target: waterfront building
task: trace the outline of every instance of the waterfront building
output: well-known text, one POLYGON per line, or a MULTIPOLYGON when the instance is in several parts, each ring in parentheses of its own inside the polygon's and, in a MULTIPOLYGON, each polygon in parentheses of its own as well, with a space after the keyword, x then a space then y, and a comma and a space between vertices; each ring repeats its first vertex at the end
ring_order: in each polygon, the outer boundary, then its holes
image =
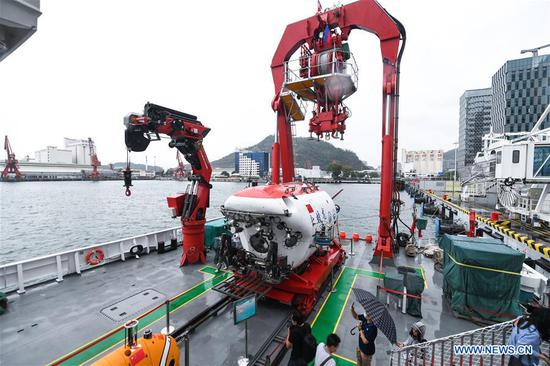
POLYGON ((444 152, 443 155, 442 170, 444 173, 450 171, 454 171, 455 167, 455 157, 457 157, 456 152, 457 154, 456 148, 452 149, 444 152))
POLYGON ((82 165, 91 165, 90 151, 91 146, 95 152, 95 147, 94 143, 86 139, 86 140, 73 139, 69 138, 64 138, 65 148, 72 151, 72 163, 82 165))
POLYGON ((72 156, 73 154, 71 150, 63 149, 59 149, 55 146, 47 146, 45 149, 39 150, 35 152, 35 161, 39 163, 65 164, 72 164, 72 156))
MULTIPOLYGON (((550 101, 550 54, 506 61, 503 65, 492 77, 492 100, 491 123, 494 132, 500 133, 507 132, 513 132, 530 131, 550 101)), ((550 127, 550 116, 548 116, 541 128, 550 127)))
POLYGON ((309 178, 321 178, 326 177, 327 173, 321 170, 319 166, 312 166, 311 169, 303 168, 295 168, 295 173, 296 177, 309 178))
POLYGON ((236 151, 235 154, 235 171, 239 173, 242 176, 248 177, 253 176, 265 177, 269 172, 269 153, 261 151, 236 151))
POLYGON ((463 93, 460 99, 459 130, 459 143, 457 153, 457 170, 462 177, 467 176, 468 167, 473 163, 477 152, 481 151, 483 146, 482 141, 482 136, 490 132, 491 122, 491 112, 492 92, 491 88, 467 90, 463 93))
POLYGON ((410 150, 402 149, 402 169, 405 174, 413 173, 418 176, 436 176, 442 173, 443 155, 443 150, 410 150))

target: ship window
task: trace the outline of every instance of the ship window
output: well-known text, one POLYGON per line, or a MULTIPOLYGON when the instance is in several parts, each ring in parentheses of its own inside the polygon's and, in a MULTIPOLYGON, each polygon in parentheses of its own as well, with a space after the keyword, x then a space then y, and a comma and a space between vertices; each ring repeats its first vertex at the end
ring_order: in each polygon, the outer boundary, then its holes
POLYGON ((502 160, 502 152, 500 151, 497 152, 496 160, 496 164, 501 164, 502 160))
POLYGON ((534 148, 533 169, 533 177, 550 177, 550 146, 539 146, 534 148))
POLYGON ((519 163, 520 159, 520 151, 518 150, 513 150, 512 161, 515 164, 519 163))

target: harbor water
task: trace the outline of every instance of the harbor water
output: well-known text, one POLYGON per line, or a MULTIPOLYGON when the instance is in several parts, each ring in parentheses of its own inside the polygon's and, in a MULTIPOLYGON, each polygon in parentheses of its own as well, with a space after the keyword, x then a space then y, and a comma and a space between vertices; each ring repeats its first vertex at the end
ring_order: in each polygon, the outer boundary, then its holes
MULTIPOLYGON (((159 230, 180 225, 178 219, 172 219, 166 203, 166 196, 172 195, 185 191, 186 182, 168 180, 164 181, 135 181, 131 197, 125 197, 121 181, 37 182, 0 183, 0 265, 16 261, 159 230)), ((341 207, 340 218, 342 228, 350 232, 357 232, 362 236, 376 233, 378 221, 379 185, 363 184, 327 184, 320 187, 332 195, 343 189, 342 193, 335 198, 335 202, 341 207)), ((229 195, 246 187, 246 183, 214 182, 207 217, 212 218, 221 216, 219 209, 229 195)), ((402 217, 405 222, 410 223, 410 207, 405 207, 402 217)))

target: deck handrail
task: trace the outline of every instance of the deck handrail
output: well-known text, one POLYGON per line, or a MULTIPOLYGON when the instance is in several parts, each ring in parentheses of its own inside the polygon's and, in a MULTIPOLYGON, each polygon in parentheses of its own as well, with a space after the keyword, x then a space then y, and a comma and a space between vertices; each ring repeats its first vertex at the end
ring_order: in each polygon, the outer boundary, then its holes
MULTIPOLYGON (((514 320, 504 322, 444 337, 418 344, 400 348, 389 351, 390 357, 389 362, 390 366, 418 366, 469 365, 504 366, 508 364, 509 355, 491 355, 487 354, 467 355, 458 355, 454 353, 454 347, 461 345, 471 346, 507 345, 514 320)), ((550 344, 544 341, 541 346, 541 351, 548 355, 550 348, 550 344)))
MULTIPOLYGON (((9 293, 16 291, 20 294, 25 293, 26 287, 54 280, 61 282, 66 275, 79 274, 83 271, 116 261, 123 261, 134 256, 130 254, 130 249, 135 246, 141 246, 144 254, 148 254, 153 250, 157 250, 160 242, 170 243, 173 238, 180 242, 182 237, 181 226, 175 226, 169 228, 101 243, 94 244, 28 259, 0 265, 0 292, 9 293), (92 249, 101 249, 105 256, 97 266, 86 262, 86 254, 92 249)), ((206 220, 208 222, 220 219, 221 216, 206 220)))

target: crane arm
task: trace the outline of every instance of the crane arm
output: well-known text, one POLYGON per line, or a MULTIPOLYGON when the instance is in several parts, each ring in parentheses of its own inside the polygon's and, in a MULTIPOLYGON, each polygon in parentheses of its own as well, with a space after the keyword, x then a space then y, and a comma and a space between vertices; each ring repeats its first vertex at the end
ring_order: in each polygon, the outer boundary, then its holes
POLYGON ((129 151, 145 151, 151 141, 160 140, 160 135, 168 135, 171 139, 168 146, 172 147, 176 147, 190 164, 193 170, 193 174, 199 177, 203 181, 209 183, 211 176, 211 166, 203 147, 202 142, 210 130, 197 120, 197 117, 186 113, 180 112, 153 104, 147 103, 144 108, 144 112, 142 115, 132 114, 126 116, 125 121, 126 130, 125 135, 125 141, 129 151))
MULTIPOLYGON (((165 135, 171 138, 168 146, 176 148, 190 164, 192 168, 192 175, 189 179, 190 183, 185 194, 167 198, 169 206, 172 210, 174 217, 181 217, 183 233, 183 242, 184 252, 180 263, 183 265, 188 262, 193 263, 199 260, 204 262, 204 227, 206 219, 206 211, 209 204, 210 182, 212 169, 202 142, 210 130, 201 123, 195 116, 154 104, 146 103, 143 114, 128 114, 123 121, 126 127, 125 136, 125 142, 129 151, 145 151, 151 141, 160 140, 160 135, 165 135)), ((126 183, 127 190, 131 181, 126 183)))

